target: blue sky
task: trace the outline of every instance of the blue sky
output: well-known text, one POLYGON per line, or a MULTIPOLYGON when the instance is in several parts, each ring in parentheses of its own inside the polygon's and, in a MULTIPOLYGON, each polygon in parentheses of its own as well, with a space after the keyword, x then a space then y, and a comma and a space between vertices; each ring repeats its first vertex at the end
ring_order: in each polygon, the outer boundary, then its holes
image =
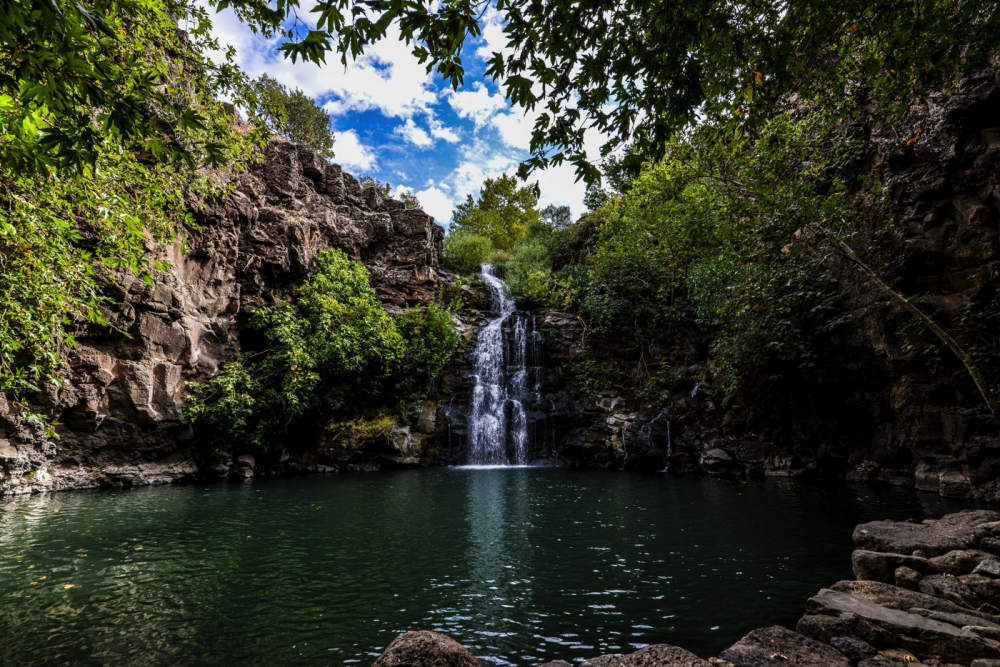
MULTIPOLYGON (((457 91, 415 61, 408 48, 393 33, 345 69, 335 54, 330 54, 325 66, 285 60, 278 50, 279 42, 253 34, 235 18, 230 9, 213 17, 215 34, 222 44, 236 47, 240 66, 254 79, 265 73, 289 87, 301 89, 332 113, 336 139, 334 160, 355 175, 369 175, 416 194, 426 211, 447 227, 454 206, 471 194, 476 194, 484 178, 512 172, 526 156, 534 115, 526 116, 507 102, 497 86, 483 75, 491 53, 505 51, 501 25, 495 15, 487 14, 483 22, 483 37, 467 44, 463 56, 466 72, 465 85, 457 91)), ((583 213, 584 187, 568 164, 532 174, 541 186, 541 204, 569 205, 574 217, 583 213)), ((600 139, 597 135, 587 139, 589 155, 596 155, 600 139)))

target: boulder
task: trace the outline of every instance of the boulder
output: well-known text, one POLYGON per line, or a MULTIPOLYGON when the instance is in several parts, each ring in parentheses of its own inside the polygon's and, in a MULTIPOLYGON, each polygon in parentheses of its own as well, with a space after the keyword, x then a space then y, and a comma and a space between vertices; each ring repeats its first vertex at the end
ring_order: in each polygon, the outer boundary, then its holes
POLYGON ((954 576, 932 575, 923 578, 919 584, 919 590, 925 594, 957 604, 974 610, 980 604, 977 597, 970 587, 954 576))
POLYGON ((953 550, 941 556, 935 557, 929 560, 939 567, 939 573, 958 576, 968 574, 974 571, 979 564, 985 561, 991 561, 1000 565, 1000 561, 995 555, 978 550, 953 550))
POLYGON ((752 631, 735 644, 721 653, 719 657, 737 667, 756 667, 783 666, 850 667, 851 663, 845 656, 832 647, 798 633, 779 626, 771 626, 752 631))
POLYGON ((444 635, 428 631, 407 632, 394 640, 374 663, 372 667, 482 667, 481 663, 464 647, 454 640, 444 635))
POLYGON ((710 663, 683 649, 669 645, 662 644, 647 647, 633 653, 624 655, 614 654, 603 655, 583 662, 581 667, 709 667, 710 663))
POLYGON ((986 604, 1000 606, 1000 579, 990 578, 976 573, 960 577, 960 581, 967 586, 975 595, 980 604, 986 604))
POLYGON ((823 643, 830 643, 833 637, 847 635, 850 631, 846 623, 839 618, 822 615, 807 615, 800 618, 796 626, 796 631, 801 634, 823 643))
POLYGON ((856 578, 860 580, 869 580, 892 584, 895 580, 895 572, 897 568, 904 567, 914 570, 922 574, 937 574, 941 572, 940 567, 931 561, 913 556, 909 556, 897 553, 884 553, 865 550, 855 550, 852 555, 852 566, 856 578))
POLYGON ((994 529, 1000 531, 1000 513, 986 510, 967 510, 954 514, 948 515, 938 520, 927 520, 921 523, 886 521, 877 521, 858 525, 852 535, 856 547, 863 550, 896 553, 910 553, 919 549, 931 556, 939 556, 955 550, 977 549, 984 537, 993 536, 994 529))
POLYGON ((830 587, 832 590, 851 595, 874 603, 887 608, 908 611, 915 608, 932 610, 944 613, 969 614, 987 621, 995 621, 994 617, 990 614, 971 610, 964 606, 940 599, 922 592, 911 591, 898 587, 877 582, 863 581, 842 581, 830 587))
POLYGON ((980 542, 979 549, 997 556, 1000 556, 1000 538, 994 537, 986 537, 980 542))
POLYGON ((894 577, 896 586, 906 589, 915 591, 919 591, 919 583, 922 577, 920 573, 908 567, 899 567, 895 569, 894 577))
POLYGON ((878 655, 879 651, 869 644, 855 637, 847 636, 833 637, 828 643, 839 651, 853 663, 856 663, 878 655))
POLYGON ((903 644, 910 650, 919 649, 923 653, 966 664, 974 659, 1000 657, 1000 643, 982 637, 970 631, 914 613, 883 607, 871 601, 829 589, 824 589, 808 601, 809 613, 831 615, 847 620, 852 629, 852 634, 878 647, 889 648, 903 644), (870 635, 866 631, 870 626, 884 631, 875 636, 870 635))
POLYGON ((980 561, 973 570, 972 574, 980 575, 993 578, 1000 578, 1000 560, 994 559, 980 561))

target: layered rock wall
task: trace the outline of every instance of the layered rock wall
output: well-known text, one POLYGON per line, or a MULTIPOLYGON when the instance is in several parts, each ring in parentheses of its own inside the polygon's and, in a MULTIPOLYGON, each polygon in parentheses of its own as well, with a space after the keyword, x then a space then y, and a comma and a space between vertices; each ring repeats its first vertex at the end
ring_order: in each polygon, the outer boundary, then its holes
POLYGON ((71 383, 61 388, 50 387, 30 399, 30 410, 58 419, 58 440, 49 437, 0 396, 0 493, 168 482, 196 475, 199 456, 190 425, 181 413, 185 381, 206 379, 235 357, 248 313, 287 297, 291 287, 309 276, 312 255, 323 249, 340 248, 369 267, 373 289, 386 304, 427 303, 442 283, 438 254, 445 231, 426 214, 384 196, 377 189, 363 189, 355 178, 308 148, 277 140, 267 146, 263 163, 238 177, 233 194, 217 202, 189 201, 201 228, 162 251, 171 268, 148 285, 130 275, 115 275, 105 289, 114 302, 104 313, 112 329, 92 326, 78 332, 76 347, 64 351, 71 383))

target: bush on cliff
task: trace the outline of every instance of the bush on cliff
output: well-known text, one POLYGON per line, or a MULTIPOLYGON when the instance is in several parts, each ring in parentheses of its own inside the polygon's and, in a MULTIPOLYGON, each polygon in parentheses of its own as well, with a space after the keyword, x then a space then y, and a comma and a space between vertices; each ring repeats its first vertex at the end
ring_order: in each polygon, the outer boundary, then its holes
POLYGON ((481 264, 492 262, 494 256, 492 243, 488 237, 465 229, 452 229, 444 241, 441 261, 447 267, 459 273, 466 274, 478 271, 481 264))
POLYGON ((387 413, 405 417, 419 406, 431 383, 457 346, 458 340, 447 309, 434 305, 410 309, 395 319, 384 310, 370 285, 367 269, 338 249, 316 253, 317 271, 310 281, 298 288, 292 300, 256 311, 250 323, 262 331, 267 348, 230 364, 216 377, 203 384, 189 383, 184 412, 194 423, 204 428, 212 439, 255 445, 263 449, 316 422, 345 422, 387 413))

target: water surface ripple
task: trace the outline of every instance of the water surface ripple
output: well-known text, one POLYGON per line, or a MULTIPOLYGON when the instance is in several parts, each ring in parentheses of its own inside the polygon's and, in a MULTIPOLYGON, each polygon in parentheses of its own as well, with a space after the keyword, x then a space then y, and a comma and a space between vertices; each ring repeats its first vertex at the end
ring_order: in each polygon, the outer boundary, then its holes
POLYGON ((533 468, 476 470, 456 468, 205 486, 142 488, 129 491, 67 493, 0 501, 0 664, 37 665, 368 665, 398 633, 427 628, 450 634, 483 659, 501 664, 532 664, 556 658, 575 660, 662 642, 678 644, 705 656, 717 653, 755 626, 795 623, 809 595, 850 573, 851 531, 856 523, 877 518, 925 518, 963 507, 935 496, 894 489, 805 486, 779 482, 735 484, 716 480, 612 472, 533 468))

